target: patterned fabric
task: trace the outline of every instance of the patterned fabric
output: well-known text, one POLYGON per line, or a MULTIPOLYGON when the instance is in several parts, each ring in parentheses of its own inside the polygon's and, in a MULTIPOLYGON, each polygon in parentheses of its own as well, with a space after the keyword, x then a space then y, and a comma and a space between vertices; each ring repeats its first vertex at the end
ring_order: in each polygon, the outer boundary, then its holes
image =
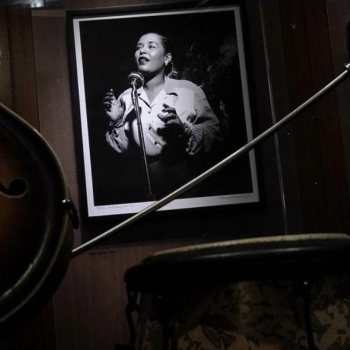
POLYGON ((257 349, 280 350, 306 350, 313 346, 318 350, 331 350, 350 349, 350 284, 348 276, 321 275, 313 278, 310 284, 310 295, 305 294, 303 281, 284 280, 259 282, 253 281, 214 285, 209 288, 179 288, 171 294, 156 295, 151 293, 142 295, 135 350, 253 350, 257 349), (307 321, 311 319, 312 337, 307 339, 307 321), (308 296, 311 302, 307 304, 308 296))

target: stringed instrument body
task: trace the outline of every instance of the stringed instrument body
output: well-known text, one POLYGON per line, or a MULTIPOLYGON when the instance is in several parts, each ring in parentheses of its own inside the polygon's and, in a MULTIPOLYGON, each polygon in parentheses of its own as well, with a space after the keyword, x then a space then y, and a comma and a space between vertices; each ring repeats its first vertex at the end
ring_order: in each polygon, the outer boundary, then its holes
POLYGON ((69 199, 69 195, 63 173, 59 161, 50 147, 39 133, 11 110, 0 104, 0 335, 5 333, 19 320, 31 315, 38 307, 51 296, 64 276, 70 260, 73 239, 72 226, 77 226, 77 218, 71 223, 74 211, 74 207, 69 199))

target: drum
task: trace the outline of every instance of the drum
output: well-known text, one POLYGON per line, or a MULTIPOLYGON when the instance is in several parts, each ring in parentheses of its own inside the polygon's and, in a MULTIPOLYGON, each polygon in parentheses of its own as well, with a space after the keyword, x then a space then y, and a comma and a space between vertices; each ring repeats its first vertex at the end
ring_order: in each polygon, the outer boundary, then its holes
POLYGON ((239 240, 192 246, 160 252, 149 257, 139 264, 128 269, 124 275, 129 300, 127 311, 131 334, 131 341, 137 350, 161 350, 176 349, 180 350, 295 349, 346 349, 350 341, 350 282, 348 268, 350 238, 343 234, 312 234, 308 235, 291 235, 239 240), (137 328, 133 327, 133 314, 137 310, 137 328))
POLYGON ((0 259, 0 337, 5 336, 16 326, 25 319, 30 318, 51 296, 64 276, 70 260, 73 241, 73 228, 78 227, 78 219, 69 195, 62 169, 56 156, 50 147, 40 134, 20 117, 0 103, 0 259))

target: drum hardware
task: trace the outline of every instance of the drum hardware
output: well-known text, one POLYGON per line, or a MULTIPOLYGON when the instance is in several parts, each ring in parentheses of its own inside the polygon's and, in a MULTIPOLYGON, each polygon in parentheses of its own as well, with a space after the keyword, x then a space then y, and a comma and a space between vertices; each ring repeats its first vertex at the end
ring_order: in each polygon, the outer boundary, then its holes
POLYGON ((137 302, 138 297, 138 293, 133 291, 129 288, 127 287, 126 289, 128 302, 125 309, 125 313, 129 330, 129 344, 133 344, 135 343, 136 335, 136 331, 133 318, 132 315, 135 311, 136 312, 138 313, 140 311, 140 307, 137 302))
POLYGON ((73 229, 78 229, 80 224, 79 222, 79 218, 78 213, 76 207, 74 203, 70 198, 67 198, 61 201, 65 209, 68 212, 71 224, 73 229))

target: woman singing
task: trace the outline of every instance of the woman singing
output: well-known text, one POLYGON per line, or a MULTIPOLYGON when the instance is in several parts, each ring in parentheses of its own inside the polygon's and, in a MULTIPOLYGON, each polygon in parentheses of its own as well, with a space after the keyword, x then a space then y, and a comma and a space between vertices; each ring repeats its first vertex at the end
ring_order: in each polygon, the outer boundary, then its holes
MULTIPOLYGON (((203 170, 200 165, 205 163, 205 159, 214 152, 221 140, 219 122, 211 108, 204 93, 201 88, 189 81, 172 79, 167 76, 168 72, 172 70, 172 54, 169 39, 157 33, 147 33, 140 38, 136 46, 135 58, 138 71, 144 76, 144 85, 138 89, 138 96, 145 148, 153 192, 158 197, 163 196, 185 183, 203 170)), ((109 120, 110 128, 106 134, 107 143, 119 154, 126 154, 140 147, 140 141, 137 121, 131 96, 131 89, 127 89, 116 99, 113 90, 109 91, 104 99, 104 108, 109 120)))

